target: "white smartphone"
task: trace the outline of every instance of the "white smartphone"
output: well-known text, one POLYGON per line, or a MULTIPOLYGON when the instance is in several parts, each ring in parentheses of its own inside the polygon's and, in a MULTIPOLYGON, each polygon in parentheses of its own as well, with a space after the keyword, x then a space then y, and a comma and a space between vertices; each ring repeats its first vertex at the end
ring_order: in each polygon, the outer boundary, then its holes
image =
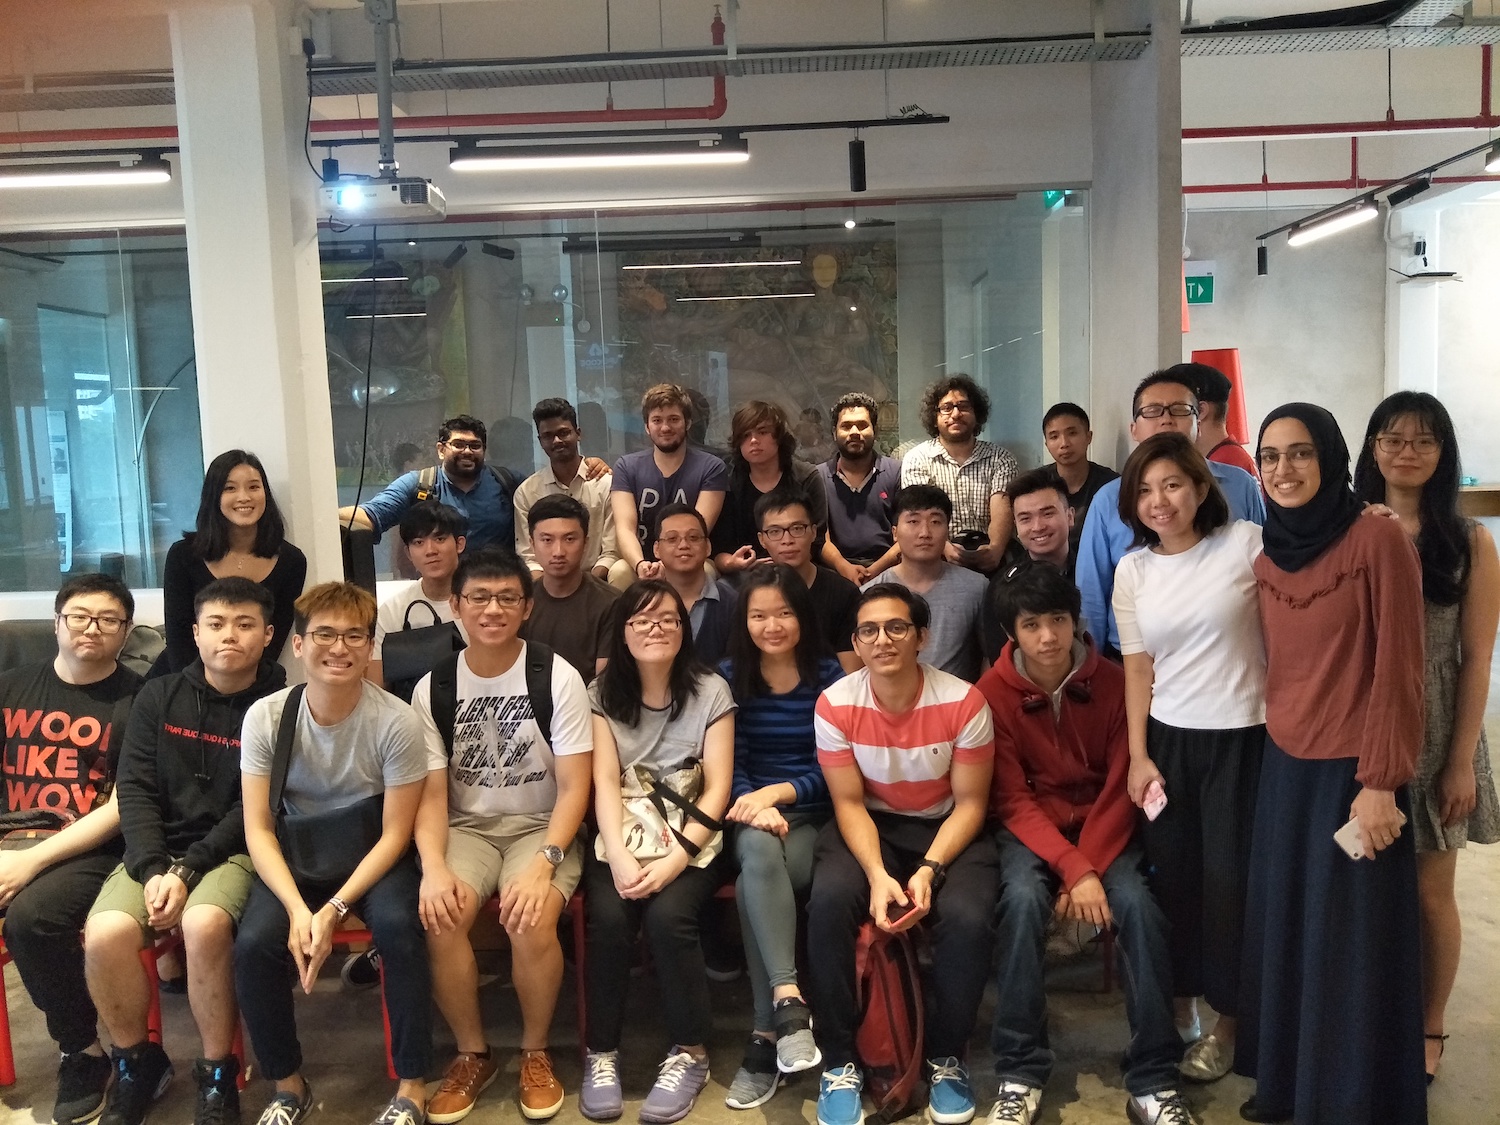
POLYGON ((1338 845, 1351 859, 1358 860, 1366 858, 1361 838, 1358 817, 1354 816, 1334 834, 1334 840, 1338 845))
POLYGON ((1168 804, 1167 798, 1160 780, 1153 780, 1146 790, 1144 797, 1143 810, 1148 820, 1155 821, 1168 804))

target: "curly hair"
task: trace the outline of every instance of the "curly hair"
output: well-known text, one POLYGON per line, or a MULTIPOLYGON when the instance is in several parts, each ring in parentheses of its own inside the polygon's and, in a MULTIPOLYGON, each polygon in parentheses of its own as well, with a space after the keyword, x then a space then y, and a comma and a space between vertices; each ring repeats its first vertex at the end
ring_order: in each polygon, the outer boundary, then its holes
POLYGON ((975 431, 976 435, 984 429, 990 414, 990 400, 988 395, 968 374, 953 374, 932 384, 924 391, 920 407, 920 417, 925 430, 932 438, 938 435, 937 425, 938 407, 944 396, 953 391, 962 392, 968 399, 974 411, 976 422, 975 431))

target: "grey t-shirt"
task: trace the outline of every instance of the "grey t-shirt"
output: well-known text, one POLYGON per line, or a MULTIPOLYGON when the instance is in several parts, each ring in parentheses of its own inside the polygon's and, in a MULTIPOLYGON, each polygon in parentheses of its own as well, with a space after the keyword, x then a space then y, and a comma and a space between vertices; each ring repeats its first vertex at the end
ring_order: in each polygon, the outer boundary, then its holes
MULTIPOLYGON (((988 580, 977 572, 946 562, 942 575, 931 588, 921 593, 931 608, 931 621, 927 641, 920 655, 920 661, 972 683, 978 680, 981 670, 980 624, 983 604, 988 585, 988 580)), ((892 567, 865 584, 864 589, 884 584, 905 585, 892 567)))
MULTIPOLYGON (((301 703, 284 794, 286 811, 293 814, 319 813, 345 807, 394 787, 425 779, 428 770, 422 728, 412 707, 367 681, 362 681, 362 697, 352 712, 339 723, 324 727, 313 721, 305 696, 301 703)), ((246 713, 241 736, 241 771, 254 776, 270 776, 278 727, 290 687, 254 702, 246 713)))
MULTIPOLYGON (((706 732, 717 720, 736 709, 729 686, 722 677, 714 673, 704 673, 698 677, 696 693, 691 696, 677 719, 669 721, 670 707, 658 710, 642 706, 639 721, 634 727, 628 727, 605 715, 616 741, 622 773, 639 764, 654 776, 660 776, 702 759, 706 732)), ((593 713, 603 715, 599 701, 599 684, 597 680, 588 689, 593 713)))

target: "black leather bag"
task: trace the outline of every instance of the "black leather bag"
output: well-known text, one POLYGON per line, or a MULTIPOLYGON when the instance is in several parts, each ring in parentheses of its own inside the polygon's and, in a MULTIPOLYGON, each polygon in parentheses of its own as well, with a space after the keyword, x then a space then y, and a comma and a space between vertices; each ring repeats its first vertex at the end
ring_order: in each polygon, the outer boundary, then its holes
POLYGON ((382 641, 381 661, 382 674, 389 691, 409 703, 417 682, 445 658, 466 647, 455 623, 442 621, 435 607, 425 600, 418 599, 409 604, 404 615, 401 630, 387 633, 382 641), (433 618, 433 625, 413 628, 410 621, 412 610, 420 604, 433 618))
POLYGON ((275 820, 276 836, 287 866, 298 883, 336 888, 344 883, 382 835, 384 795, 374 795, 344 807, 319 813, 287 814, 284 805, 284 792, 304 687, 298 684, 288 695, 278 728, 270 782, 270 806, 275 820))

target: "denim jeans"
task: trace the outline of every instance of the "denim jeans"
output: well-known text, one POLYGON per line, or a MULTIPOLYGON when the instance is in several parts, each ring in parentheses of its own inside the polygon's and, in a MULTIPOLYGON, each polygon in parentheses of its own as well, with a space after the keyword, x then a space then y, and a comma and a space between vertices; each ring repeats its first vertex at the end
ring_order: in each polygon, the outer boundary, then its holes
MULTIPOLYGON (((1045 941, 1060 882, 1047 864, 1003 827, 997 835, 1002 883, 997 909, 998 997, 991 1037, 998 1079, 1044 1088, 1056 1057, 1048 1044, 1044 974, 1045 941)), ((1138 1097, 1180 1085, 1177 1067, 1184 1048, 1175 1026, 1172 1003, 1172 978, 1164 916, 1149 890, 1142 870, 1143 850, 1133 842, 1100 877, 1117 930, 1117 947, 1123 957, 1126 1010, 1131 1036, 1125 1063, 1125 1088, 1138 1097)))

